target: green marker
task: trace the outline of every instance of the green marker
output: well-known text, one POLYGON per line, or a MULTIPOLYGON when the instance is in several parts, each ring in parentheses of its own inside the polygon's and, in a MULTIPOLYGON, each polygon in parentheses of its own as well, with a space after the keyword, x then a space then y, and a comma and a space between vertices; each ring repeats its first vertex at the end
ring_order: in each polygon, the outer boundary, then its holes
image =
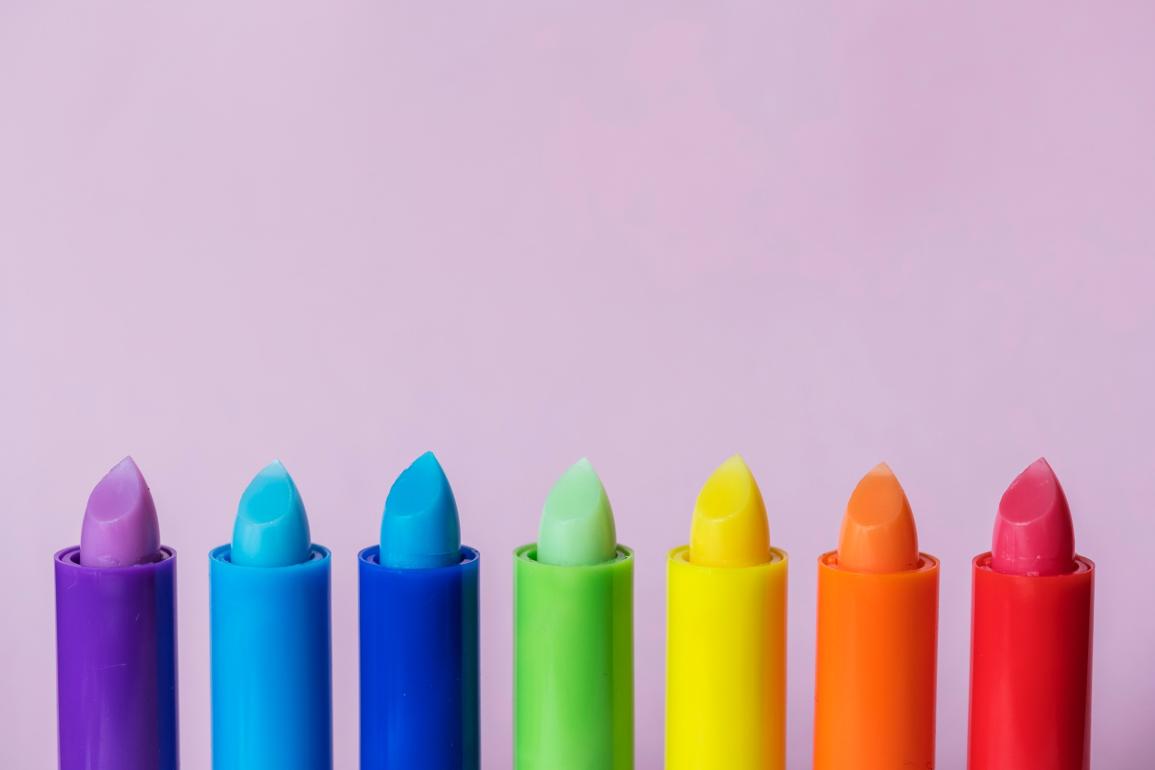
POLYGON ((515 770, 632 770, 634 765, 633 712, 633 551, 617 544, 612 508, 602 483, 588 460, 582 459, 570 468, 553 487, 543 508, 538 542, 515 550, 515 770))

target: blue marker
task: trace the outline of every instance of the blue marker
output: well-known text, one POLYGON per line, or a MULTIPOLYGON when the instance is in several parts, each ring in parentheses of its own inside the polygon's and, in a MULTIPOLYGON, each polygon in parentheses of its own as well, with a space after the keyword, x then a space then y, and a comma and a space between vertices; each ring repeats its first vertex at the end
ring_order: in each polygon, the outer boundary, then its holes
POLYGON ((457 505, 451 487, 436 457, 427 451, 402 473, 390 489, 381 522, 381 543, 359 553, 361 672, 361 770, 475 770, 479 769, 478 696, 478 597, 479 553, 461 542, 457 505))
POLYGON ((281 462, 273 462, 256 475, 245 491, 238 507, 232 542, 210 552, 212 707, 212 749, 214 770, 332 770, 330 598, 330 552, 312 543, 305 509, 296 486, 281 462))

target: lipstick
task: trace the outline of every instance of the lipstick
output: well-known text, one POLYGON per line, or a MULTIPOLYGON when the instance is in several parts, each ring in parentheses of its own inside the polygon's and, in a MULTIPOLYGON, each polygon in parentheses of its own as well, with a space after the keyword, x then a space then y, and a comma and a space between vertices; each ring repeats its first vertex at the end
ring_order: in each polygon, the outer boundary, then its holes
POLYGON ((79 561, 81 565, 89 567, 128 567, 157 561, 161 553, 158 517, 150 491, 141 473, 131 457, 126 457, 111 470, 91 492, 82 525, 79 561))
POLYGON ((1090 754, 1091 678, 1094 562, 1075 553, 1073 525, 1068 502, 1059 480, 1045 459, 1039 459, 1022 472, 1004 493, 996 515, 992 551, 975 557, 973 564, 972 650, 968 766, 970 770, 1088 770, 1090 754))
POLYGON ((1040 458, 1017 477, 1003 495, 995 521, 991 559, 992 570, 1003 574, 1025 576, 1050 576, 1061 575, 1074 571, 1076 564, 1073 521, 1065 494, 1053 470, 1045 459, 1040 458))
POLYGON ((744 460, 736 455, 725 461, 710 477, 699 494, 693 514, 689 545, 673 549, 668 557, 668 613, 666 763, 667 770, 783 770, 785 766, 785 681, 787 553, 770 545, 768 518, 760 489, 744 460))
POLYGON ((299 491, 284 466, 277 460, 258 472, 244 492, 237 509, 232 542, 210 551, 210 600, 213 769, 218 770, 330 770, 332 764, 330 600, 330 551, 311 542, 308 519, 299 491))
POLYGON ((478 595, 479 551, 461 544, 458 507, 448 480, 434 453, 426 451, 397 478, 388 494, 381 522, 380 543, 358 553, 360 632, 360 667, 361 770, 476 770, 479 766, 478 595))
POLYGON ((837 550, 822 555, 818 561, 818 596, 814 757, 814 770, 886 770, 934 767, 937 624, 939 560, 919 552, 916 525, 906 494, 890 467, 881 463, 864 476, 852 493, 843 518, 837 550))
POLYGON ((126 457, 99 482, 90 495, 83 519, 80 547, 67 548, 55 554, 58 685, 59 759, 60 770, 176 770, 179 764, 178 749, 175 595, 176 551, 160 544, 158 519, 150 490, 132 458, 126 457))
POLYGON ((566 471, 550 491, 542 512, 538 541, 514 550, 515 631, 514 764, 516 770, 630 770, 634 767, 633 694, 633 551, 617 542, 613 511, 602 483, 589 461, 583 458, 566 471))

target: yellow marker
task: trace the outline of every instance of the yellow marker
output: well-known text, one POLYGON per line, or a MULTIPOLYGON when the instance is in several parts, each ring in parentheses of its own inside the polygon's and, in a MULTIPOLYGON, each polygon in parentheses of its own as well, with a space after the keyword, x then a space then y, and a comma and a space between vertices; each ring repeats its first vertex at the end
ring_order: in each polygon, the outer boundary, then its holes
POLYGON ((694 510, 690 544, 674 549, 669 555, 666 758, 666 770, 785 770, 785 676, 787 553, 770 546, 766 509, 756 482, 742 458, 736 455, 720 465, 701 490, 694 510))

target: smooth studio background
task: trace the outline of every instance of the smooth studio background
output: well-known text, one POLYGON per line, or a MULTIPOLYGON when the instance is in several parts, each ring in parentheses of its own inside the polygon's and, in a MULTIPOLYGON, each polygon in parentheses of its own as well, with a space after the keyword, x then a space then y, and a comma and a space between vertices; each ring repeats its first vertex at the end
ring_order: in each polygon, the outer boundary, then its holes
POLYGON ((88 490, 115 461, 132 452, 152 483, 166 541, 180 551, 181 708, 185 767, 209 767, 207 551, 228 538, 236 502, 249 477, 274 456, 284 460, 301 486, 317 540, 333 548, 337 767, 356 766, 355 550, 372 542, 390 481, 421 450, 436 449, 457 489, 466 540, 483 551, 484 767, 511 765, 511 549, 534 537, 540 506, 553 480, 578 456, 590 456, 609 487, 623 541, 637 548, 637 754, 640 769, 662 765, 665 551, 686 540, 695 493, 717 462, 740 450, 758 474, 772 518, 772 539, 791 553, 789 767, 802 770, 810 761, 815 557, 834 545, 844 504, 859 476, 882 458, 893 464, 913 501, 924 547, 943 558, 939 768, 964 768, 970 557, 988 545, 993 512, 1006 483, 1040 453, 1053 461, 1073 503, 1082 551, 1099 561, 1093 757, 1101 770, 1139 770, 1155 763, 1155 622, 1150 561, 1155 493, 1155 266, 1155 52, 1152 2, 793 3, 386 3, 361 0, 160 3, 0 2, 0 514, 7 544, 0 574, 0 767, 33 770, 55 767, 52 552, 76 541, 88 490))

